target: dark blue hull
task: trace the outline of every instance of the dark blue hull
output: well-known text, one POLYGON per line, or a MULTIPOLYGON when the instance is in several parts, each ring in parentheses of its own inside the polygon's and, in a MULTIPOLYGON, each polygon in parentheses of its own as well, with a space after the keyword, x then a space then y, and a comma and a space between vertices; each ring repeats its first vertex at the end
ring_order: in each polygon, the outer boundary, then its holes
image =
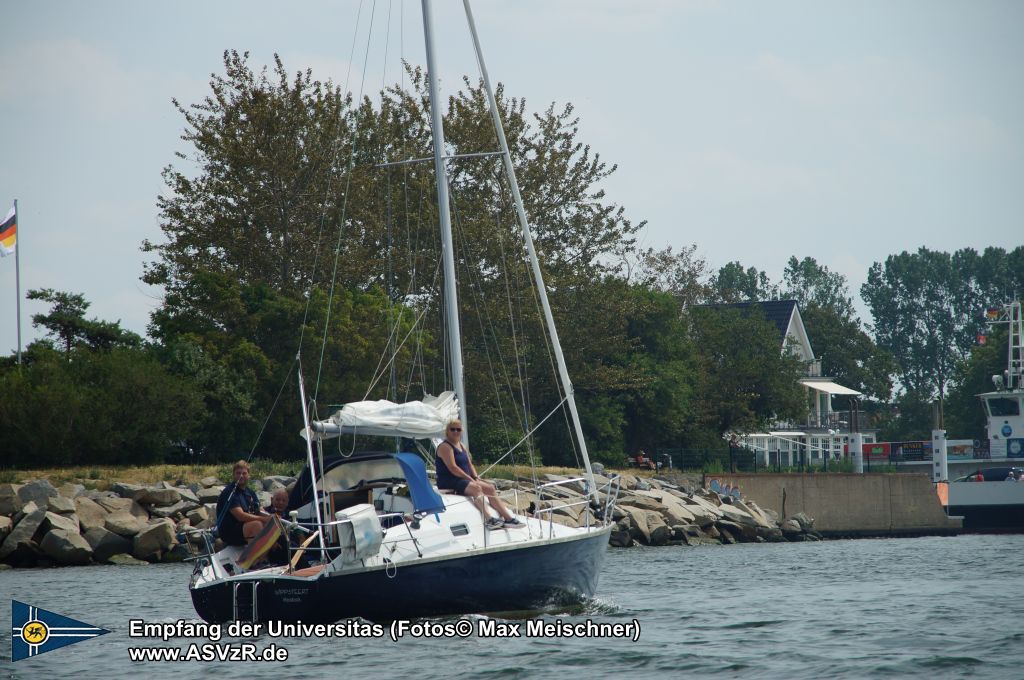
MULTIPOLYGON (((378 621, 476 613, 488 613, 532 610, 565 600, 591 596, 595 593, 608 542, 609 530, 594 532, 582 538, 530 547, 481 553, 471 556, 424 562, 400 567, 390 573, 382 570, 304 580, 279 577, 241 583, 239 618, 251 619, 252 583, 256 583, 256 620, 278 620, 287 622, 324 623, 355 617, 378 621)), ((191 589, 194 607, 201 618, 209 622, 227 622, 235 617, 234 584, 240 581, 229 581, 191 589)))
POLYGON ((964 518, 963 526, 964 530, 982 532, 1020 533, 1024 532, 1024 505, 1017 504, 1013 505, 976 505, 972 506, 962 505, 948 507, 949 516, 960 516, 964 518))

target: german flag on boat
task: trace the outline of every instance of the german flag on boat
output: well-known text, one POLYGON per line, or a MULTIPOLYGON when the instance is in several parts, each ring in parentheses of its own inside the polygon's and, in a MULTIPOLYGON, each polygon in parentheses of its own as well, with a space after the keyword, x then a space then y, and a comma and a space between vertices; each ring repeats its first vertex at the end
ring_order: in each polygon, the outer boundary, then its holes
POLYGON ((16 210, 13 205, 8 214, 0 225, 0 257, 4 257, 15 253, 17 236, 16 210))
POLYGON ((278 516, 273 514, 263 528, 244 549, 236 560, 236 564, 242 568, 248 570, 269 552, 284 534, 284 528, 278 516))

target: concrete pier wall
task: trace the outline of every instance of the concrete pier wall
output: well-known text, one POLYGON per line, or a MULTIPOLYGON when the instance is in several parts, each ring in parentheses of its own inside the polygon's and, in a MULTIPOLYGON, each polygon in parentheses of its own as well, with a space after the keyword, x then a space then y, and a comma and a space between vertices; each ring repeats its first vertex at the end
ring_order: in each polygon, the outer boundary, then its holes
POLYGON ((723 484, 738 485, 744 496, 756 501, 758 505, 775 510, 783 518, 802 512, 815 520, 814 528, 825 535, 891 535, 956 533, 961 527, 961 520, 947 517, 930 480, 926 474, 853 473, 775 474, 732 474, 707 474, 707 481, 717 479, 723 484))

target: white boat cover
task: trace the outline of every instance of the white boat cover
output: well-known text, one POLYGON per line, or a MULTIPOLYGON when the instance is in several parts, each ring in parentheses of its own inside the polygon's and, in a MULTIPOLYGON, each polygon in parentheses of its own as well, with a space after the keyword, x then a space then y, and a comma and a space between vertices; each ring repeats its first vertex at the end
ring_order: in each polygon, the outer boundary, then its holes
POLYGON ((423 439, 443 437, 448 423, 459 418, 458 400, 451 390, 436 396, 427 396, 421 401, 415 401, 399 404, 385 400, 355 402, 347 404, 325 421, 314 421, 313 428, 319 437, 326 438, 348 434, 384 436, 396 436, 423 439))

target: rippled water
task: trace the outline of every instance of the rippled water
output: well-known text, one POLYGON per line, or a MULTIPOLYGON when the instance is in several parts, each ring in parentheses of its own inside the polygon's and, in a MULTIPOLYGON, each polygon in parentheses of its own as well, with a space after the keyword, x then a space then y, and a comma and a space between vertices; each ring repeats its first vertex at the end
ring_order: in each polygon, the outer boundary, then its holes
MULTIPOLYGON (((134 644, 162 644, 158 639, 131 640, 127 634, 129 618, 167 622, 194 617, 187 591, 189 566, 105 567, 0 572, 0 594, 115 631, 109 635, 12 664, 10 630, 4 625, 0 653, 12 677, 116 677, 144 673, 147 679, 209 675, 274 679, 324 676, 448 678, 471 672, 477 678, 547 677, 578 669, 586 677, 672 677, 691 676, 816 678, 831 677, 1024 677, 1024 536, 963 536, 959 537, 610 550, 598 597, 581 612, 543 617, 572 623, 640 621, 640 639, 486 638, 372 639, 258 638, 259 648, 275 642, 289 651, 289 661, 265 663, 189 662, 129 662, 127 648, 134 644)), ((195 640, 176 639, 171 643, 184 648, 195 640)))

